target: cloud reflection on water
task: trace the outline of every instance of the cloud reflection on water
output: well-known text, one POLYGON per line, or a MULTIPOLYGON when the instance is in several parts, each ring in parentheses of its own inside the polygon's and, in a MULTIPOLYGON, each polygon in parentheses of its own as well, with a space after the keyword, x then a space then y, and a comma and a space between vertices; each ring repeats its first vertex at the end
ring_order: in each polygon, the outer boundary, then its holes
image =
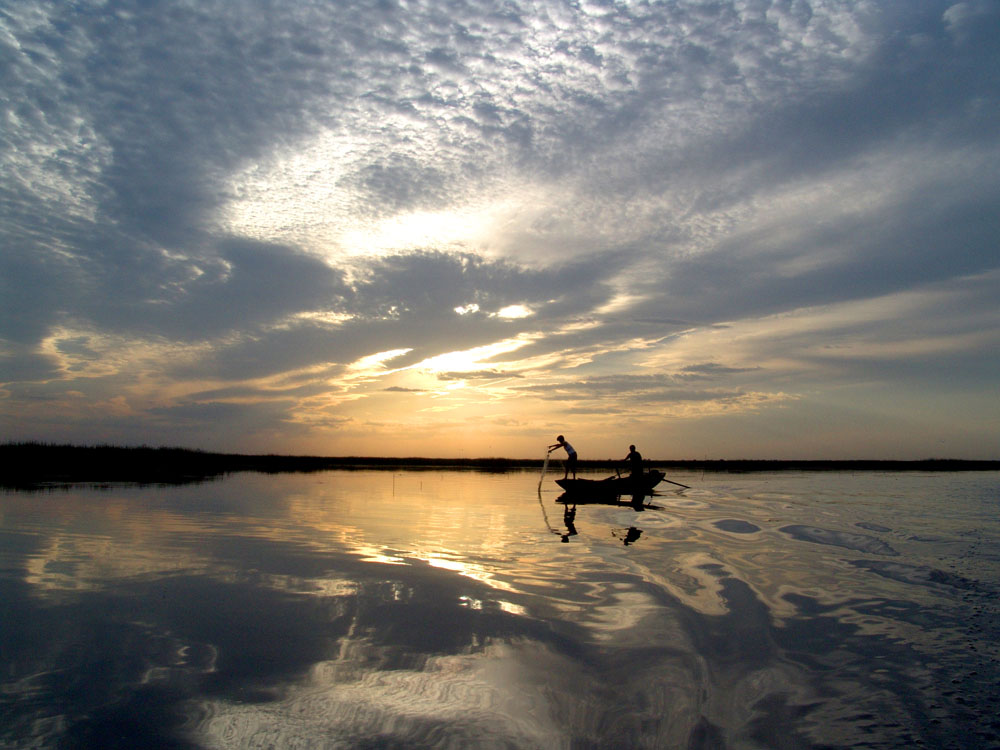
POLYGON ((565 545, 555 533, 560 514, 538 509, 533 475, 432 472, 335 472, 271 477, 243 475, 209 485, 3 496, 0 598, 5 614, 4 740, 32 738, 38 745, 107 743, 110 738, 180 747, 317 746, 630 746, 851 745, 870 737, 883 748, 939 740, 938 715, 967 733, 970 748, 998 661, 987 617, 996 608, 997 579, 971 575, 991 553, 971 554, 977 497, 952 488, 962 510, 936 522, 933 542, 921 511, 937 492, 916 492, 921 483, 859 478, 702 479, 683 494, 657 497, 658 509, 636 514, 630 506, 581 505, 574 520, 578 533, 565 545), (900 553, 889 560, 873 545, 835 546, 828 539, 851 539, 862 522, 869 534, 900 553), (626 548, 614 534, 627 525, 642 529, 641 539, 626 548), (943 688, 945 675, 966 680, 960 695, 943 688), (901 495, 908 503, 889 514, 882 505, 901 495), (958 569, 946 575, 934 558, 942 554, 958 569), (790 534, 789 526, 826 532, 790 534))

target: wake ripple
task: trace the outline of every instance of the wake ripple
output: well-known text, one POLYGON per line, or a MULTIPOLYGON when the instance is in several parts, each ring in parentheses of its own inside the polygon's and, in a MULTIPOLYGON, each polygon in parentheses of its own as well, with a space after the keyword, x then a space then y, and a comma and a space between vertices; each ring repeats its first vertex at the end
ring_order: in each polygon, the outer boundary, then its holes
POLYGON ((886 543, 874 537, 867 535, 826 529, 805 525, 789 525, 778 529, 797 540, 840 547, 866 553, 890 556, 898 556, 898 552, 886 543))

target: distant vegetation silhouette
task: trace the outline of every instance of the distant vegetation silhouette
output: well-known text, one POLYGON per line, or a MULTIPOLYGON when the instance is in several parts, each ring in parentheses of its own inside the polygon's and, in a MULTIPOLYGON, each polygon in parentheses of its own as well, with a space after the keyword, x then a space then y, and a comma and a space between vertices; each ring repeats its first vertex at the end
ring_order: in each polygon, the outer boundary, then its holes
MULTIPOLYGON (((0 445, 0 486, 25 489, 60 484, 123 482, 146 484, 173 484, 204 481, 243 471, 270 473, 291 472, 312 472, 333 469, 434 469, 448 468, 498 472, 540 468, 543 459, 390 457, 343 456, 339 457, 227 454, 173 447, 132 447, 108 445, 82 446, 36 442, 12 442, 0 445)), ((1000 461, 947 459, 929 459, 916 461, 849 460, 845 461, 812 460, 651 460, 646 464, 665 470, 719 472, 800 471, 939 471, 1000 470, 1000 461)), ((615 471, 621 461, 609 458, 601 460, 582 460, 577 464, 580 471, 615 471)))

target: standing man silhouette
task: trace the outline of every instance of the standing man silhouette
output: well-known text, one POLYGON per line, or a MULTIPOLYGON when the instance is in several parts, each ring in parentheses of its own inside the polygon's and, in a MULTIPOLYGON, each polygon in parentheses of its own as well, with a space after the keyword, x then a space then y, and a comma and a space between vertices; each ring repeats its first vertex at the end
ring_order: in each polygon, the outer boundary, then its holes
POLYGON ((565 440, 564 436, 559 435, 555 444, 548 446, 549 453, 561 447, 565 449, 567 453, 567 459, 565 463, 564 479, 567 478, 571 471, 573 475, 573 479, 576 479, 576 470, 577 454, 574 448, 565 440))

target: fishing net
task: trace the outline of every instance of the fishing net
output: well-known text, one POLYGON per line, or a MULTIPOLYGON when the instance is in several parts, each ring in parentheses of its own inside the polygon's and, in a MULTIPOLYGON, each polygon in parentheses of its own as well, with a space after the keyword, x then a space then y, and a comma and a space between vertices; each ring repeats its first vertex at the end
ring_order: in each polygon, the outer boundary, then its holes
POLYGON ((549 462, 549 457, 551 453, 547 452, 544 459, 540 477, 539 482, 539 488, 540 490, 549 462))

